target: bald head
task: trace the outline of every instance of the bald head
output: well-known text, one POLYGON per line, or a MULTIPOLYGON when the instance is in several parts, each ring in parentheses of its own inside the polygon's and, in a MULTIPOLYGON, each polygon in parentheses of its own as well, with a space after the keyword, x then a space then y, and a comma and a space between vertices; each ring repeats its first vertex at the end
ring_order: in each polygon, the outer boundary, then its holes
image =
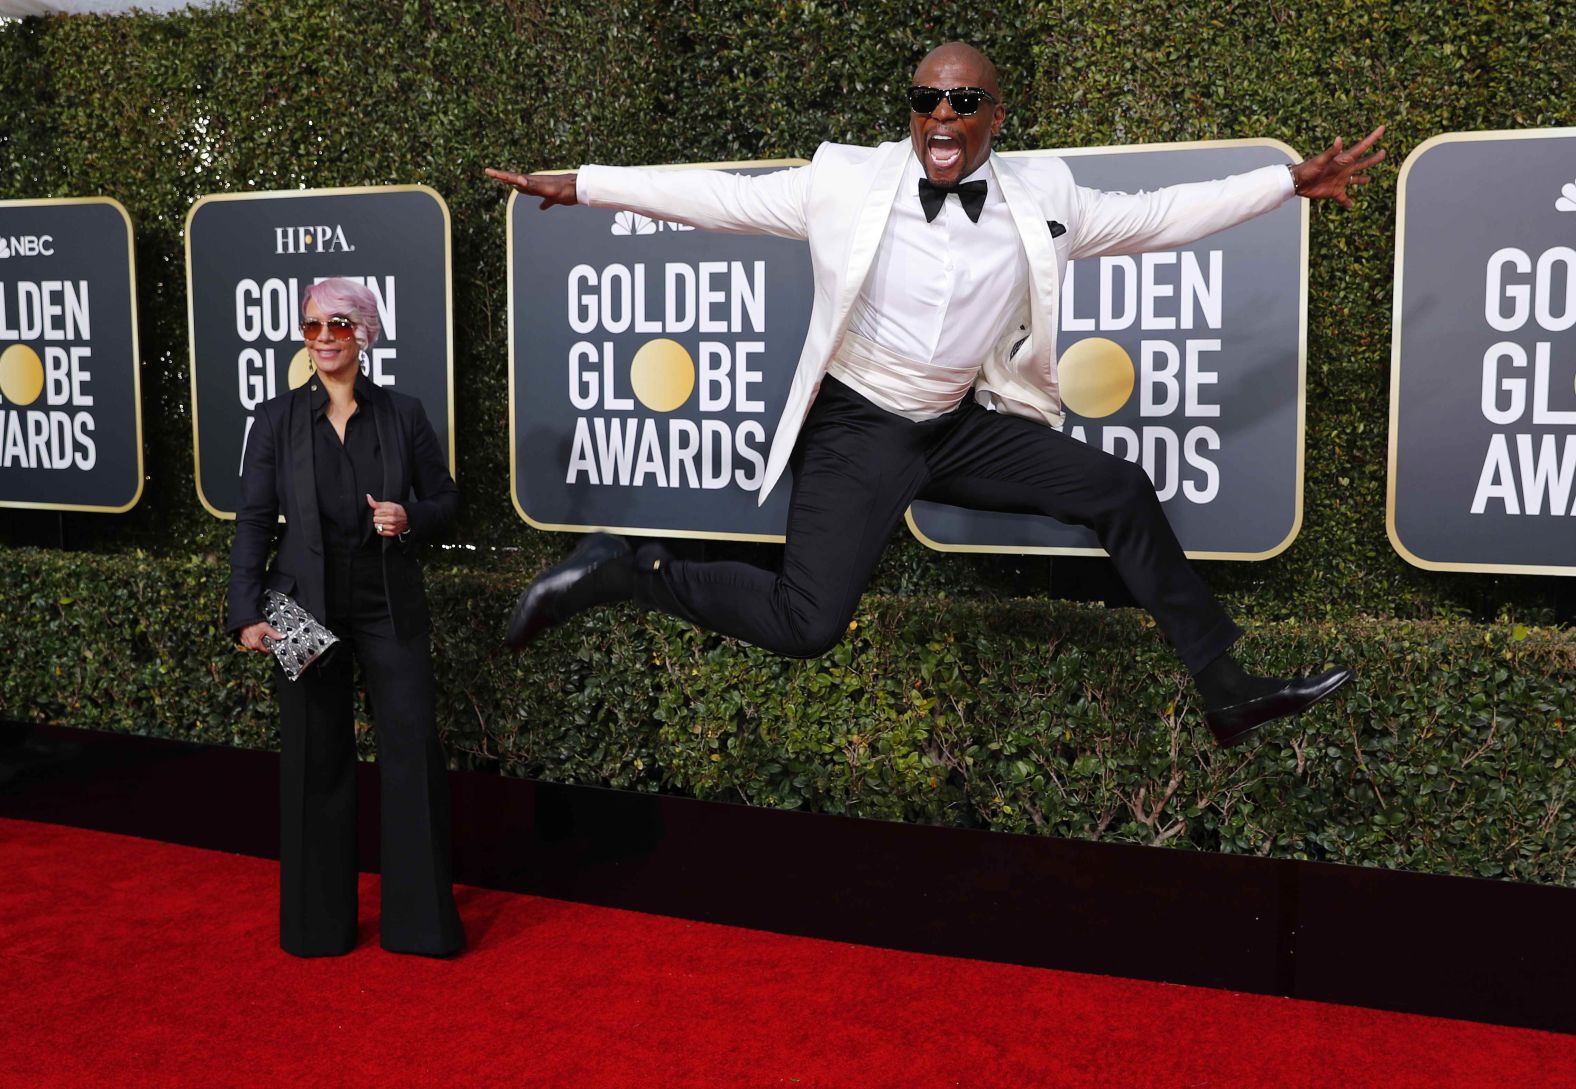
POLYGON ((1000 101, 1001 97, 996 69, 991 61, 980 50, 965 42, 955 41, 941 44, 925 55, 915 70, 913 81, 915 85, 939 86, 921 77, 931 66, 956 65, 975 73, 978 81, 972 84, 988 91, 1000 101))
POLYGON ((989 157, 992 140, 1005 119, 995 66, 977 49, 965 42, 949 42, 932 49, 914 70, 913 86, 943 92, 970 88, 986 92, 988 96, 958 96, 965 109, 977 106, 973 113, 960 113, 951 98, 942 97, 928 113, 911 112, 911 136, 914 152, 932 183, 951 186, 978 169, 989 157))

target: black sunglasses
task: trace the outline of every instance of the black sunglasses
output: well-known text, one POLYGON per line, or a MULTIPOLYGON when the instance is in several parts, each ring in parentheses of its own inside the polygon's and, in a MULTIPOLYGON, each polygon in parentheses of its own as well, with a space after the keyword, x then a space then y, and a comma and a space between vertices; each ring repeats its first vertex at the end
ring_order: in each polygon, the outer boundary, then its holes
POLYGON ((927 86, 911 86, 907 92, 907 99, 913 112, 923 115, 929 115, 936 109, 942 98, 946 98, 953 111, 960 116, 972 116, 978 111, 984 99, 996 103, 996 98, 986 90, 976 87, 957 87, 944 90, 927 86))

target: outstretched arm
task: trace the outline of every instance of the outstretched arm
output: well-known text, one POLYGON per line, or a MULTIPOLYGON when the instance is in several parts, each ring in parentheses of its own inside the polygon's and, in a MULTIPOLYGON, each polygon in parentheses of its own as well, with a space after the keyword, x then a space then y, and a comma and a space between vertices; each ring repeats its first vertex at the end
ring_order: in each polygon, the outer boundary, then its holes
POLYGON ((573 205, 577 203, 576 173, 548 174, 516 173, 487 167, 485 172, 488 176, 508 184, 523 195, 541 198, 540 208, 545 209, 555 205, 573 205))
POLYGON ((806 212, 810 166, 794 167, 753 176, 716 169, 626 168, 589 165, 575 173, 557 174, 514 173, 488 168, 487 175, 505 183, 525 195, 541 199, 540 208, 580 203, 602 208, 616 208, 713 231, 744 234, 767 234, 804 240, 807 231, 806 212))
MULTIPOLYGON (((1072 259, 1175 248, 1279 207, 1289 198, 1285 166, 1266 167, 1214 181, 1174 185, 1146 193, 1117 193, 1077 187, 1079 206, 1069 255, 1072 259)), ((1346 188, 1369 182, 1365 171, 1385 157, 1383 149, 1365 155, 1385 129, 1381 126, 1348 151, 1339 138, 1325 151, 1289 168, 1292 190, 1311 199, 1332 198, 1348 209, 1353 205, 1346 188)))
POLYGON ((1330 198, 1349 210, 1354 204, 1345 189, 1350 185, 1364 185, 1370 181, 1366 171, 1383 160, 1387 154, 1383 148, 1363 157, 1386 129, 1382 124, 1351 149, 1344 149, 1342 138, 1338 137, 1325 151, 1291 168, 1296 194, 1312 199, 1330 198))

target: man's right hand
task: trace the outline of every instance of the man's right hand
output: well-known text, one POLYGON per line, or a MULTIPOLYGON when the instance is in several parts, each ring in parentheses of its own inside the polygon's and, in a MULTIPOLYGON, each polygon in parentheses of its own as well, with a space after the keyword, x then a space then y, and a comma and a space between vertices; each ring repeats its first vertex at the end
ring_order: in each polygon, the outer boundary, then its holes
POLYGON ((274 640, 283 639, 282 634, 266 621, 261 621, 242 627, 239 634, 240 641, 247 649, 265 653, 272 652, 263 642, 265 636, 274 640))
POLYGON ((576 173, 554 174, 521 174, 490 168, 484 171, 488 176, 508 184, 523 195, 541 198, 540 208, 545 209, 555 205, 577 205, 576 173))

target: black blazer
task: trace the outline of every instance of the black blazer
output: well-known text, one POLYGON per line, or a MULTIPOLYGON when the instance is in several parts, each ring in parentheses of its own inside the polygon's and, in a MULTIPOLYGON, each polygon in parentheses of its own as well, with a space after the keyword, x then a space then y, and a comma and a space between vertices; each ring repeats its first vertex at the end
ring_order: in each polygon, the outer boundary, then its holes
MULTIPOLYGON (((327 618, 325 559, 315 479, 310 395, 316 379, 259 405, 244 459, 226 611, 226 629, 233 633, 262 619, 261 602, 265 588, 285 592, 322 622, 327 618), (267 556, 277 539, 277 550, 270 565, 267 556)), ((459 494, 436 436, 419 400, 378 386, 359 376, 355 388, 358 404, 372 412, 381 452, 384 488, 373 498, 404 503, 410 528, 405 540, 381 537, 385 587, 397 638, 404 640, 426 631, 429 615, 414 545, 441 538, 450 529, 459 507, 459 494)))

